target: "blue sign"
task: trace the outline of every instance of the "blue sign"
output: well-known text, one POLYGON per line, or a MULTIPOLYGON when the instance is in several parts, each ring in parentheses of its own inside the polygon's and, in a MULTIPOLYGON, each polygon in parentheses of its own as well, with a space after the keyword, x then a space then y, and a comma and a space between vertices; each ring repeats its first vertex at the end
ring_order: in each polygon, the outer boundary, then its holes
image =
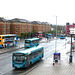
POLYGON ((54 53, 54 60, 60 60, 60 55, 62 54, 58 53, 54 53))

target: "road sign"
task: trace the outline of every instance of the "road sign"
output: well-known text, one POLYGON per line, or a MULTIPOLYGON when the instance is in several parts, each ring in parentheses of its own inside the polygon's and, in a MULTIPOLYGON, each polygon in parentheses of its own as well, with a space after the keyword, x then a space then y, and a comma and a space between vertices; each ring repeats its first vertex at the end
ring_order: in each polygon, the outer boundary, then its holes
POLYGON ((56 61, 60 60, 60 53, 54 53, 54 60, 58 60, 56 61))
POLYGON ((69 29, 69 34, 75 34, 75 28, 71 27, 69 29))

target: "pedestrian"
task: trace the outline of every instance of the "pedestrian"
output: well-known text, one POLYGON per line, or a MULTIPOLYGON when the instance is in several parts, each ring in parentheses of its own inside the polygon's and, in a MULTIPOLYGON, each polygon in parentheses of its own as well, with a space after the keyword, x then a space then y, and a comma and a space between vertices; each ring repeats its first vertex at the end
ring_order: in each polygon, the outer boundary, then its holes
POLYGON ((9 42, 7 42, 7 48, 9 48, 9 42))
POLYGON ((47 39, 48 41, 48 36, 47 39))

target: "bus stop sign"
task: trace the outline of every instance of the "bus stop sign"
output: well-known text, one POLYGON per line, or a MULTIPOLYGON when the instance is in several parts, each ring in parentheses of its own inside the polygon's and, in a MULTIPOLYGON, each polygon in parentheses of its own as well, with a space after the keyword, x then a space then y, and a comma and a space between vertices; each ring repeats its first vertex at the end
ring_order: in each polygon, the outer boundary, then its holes
POLYGON ((58 53, 54 53, 54 60, 58 60, 56 61, 60 60, 60 55, 62 54, 58 53))

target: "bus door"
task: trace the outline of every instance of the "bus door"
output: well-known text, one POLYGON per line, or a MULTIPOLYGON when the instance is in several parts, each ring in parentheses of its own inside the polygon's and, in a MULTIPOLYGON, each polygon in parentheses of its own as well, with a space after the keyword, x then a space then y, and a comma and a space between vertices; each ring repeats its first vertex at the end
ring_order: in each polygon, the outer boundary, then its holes
POLYGON ((0 47, 2 47, 2 39, 0 35, 0 47))
POLYGON ((29 65, 29 55, 26 55, 25 59, 26 57, 26 67, 30 66, 29 65))
POLYGON ((34 39, 31 43, 32 48, 34 45, 36 45, 36 41, 34 39))
POLYGON ((29 40, 25 40, 25 47, 29 47, 31 45, 31 41, 29 40))

